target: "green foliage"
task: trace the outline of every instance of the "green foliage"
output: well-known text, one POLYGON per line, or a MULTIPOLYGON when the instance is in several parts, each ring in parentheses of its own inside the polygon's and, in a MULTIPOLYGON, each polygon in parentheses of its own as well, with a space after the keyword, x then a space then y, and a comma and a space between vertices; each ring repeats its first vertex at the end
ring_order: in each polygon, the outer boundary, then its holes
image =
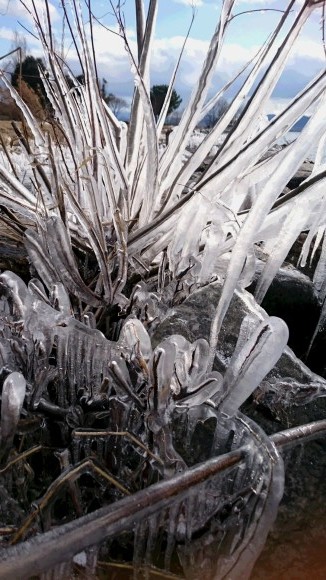
MULTIPOLYGON (((164 84, 160 85, 153 85, 150 91, 150 96, 151 102, 153 109, 154 115, 157 119, 159 115, 160 115, 168 89, 168 85, 164 84)), ((178 94, 175 89, 173 89, 167 114, 167 116, 174 112, 179 107, 182 102, 182 98, 178 94)))

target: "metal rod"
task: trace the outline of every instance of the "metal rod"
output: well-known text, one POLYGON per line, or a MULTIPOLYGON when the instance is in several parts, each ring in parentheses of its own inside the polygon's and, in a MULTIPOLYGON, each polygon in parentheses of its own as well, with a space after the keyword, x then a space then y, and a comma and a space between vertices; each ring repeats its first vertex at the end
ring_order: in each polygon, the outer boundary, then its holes
POLYGON ((200 484, 218 473, 226 470, 236 465, 244 459, 247 449, 243 447, 236 451, 211 459, 168 480, 160 482, 112 504, 22 543, 3 550, 1 554, 0 575, 0 580, 22 580, 31 576, 39 574, 52 568, 60 562, 66 562, 72 560, 74 555, 94 545, 99 544, 108 538, 118 534, 134 525, 136 516, 138 522, 148 517, 154 513, 169 506, 174 498, 180 501, 192 486, 200 484))
POLYGON ((294 427, 274 434, 270 436, 271 441, 277 446, 280 451, 289 446, 292 446, 298 443, 303 442, 307 442, 313 439, 318 438, 326 434, 326 419, 310 423, 300 426, 294 427))

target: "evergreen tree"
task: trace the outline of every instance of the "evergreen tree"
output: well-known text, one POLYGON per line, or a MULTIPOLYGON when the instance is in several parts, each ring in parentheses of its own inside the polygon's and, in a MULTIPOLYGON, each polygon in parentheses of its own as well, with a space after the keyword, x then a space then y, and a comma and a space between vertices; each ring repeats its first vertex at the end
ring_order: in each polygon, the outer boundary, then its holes
POLYGON ((19 86, 20 78, 39 96, 44 106, 47 102, 46 94, 40 74, 40 69, 45 71, 45 67, 42 59, 33 57, 32 55, 28 55, 21 63, 17 62, 15 66, 14 71, 12 74, 12 82, 13 86, 19 90, 19 86))
MULTIPOLYGON (((150 97, 155 118, 158 118, 162 109, 164 102, 168 89, 168 85, 164 84, 160 85, 153 85, 150 91, 150 97)), ((171 96, 169 107, 167 115, 169 115, 179 107, 182 101, 182 99, 178 93, 173 89, 171 96)))

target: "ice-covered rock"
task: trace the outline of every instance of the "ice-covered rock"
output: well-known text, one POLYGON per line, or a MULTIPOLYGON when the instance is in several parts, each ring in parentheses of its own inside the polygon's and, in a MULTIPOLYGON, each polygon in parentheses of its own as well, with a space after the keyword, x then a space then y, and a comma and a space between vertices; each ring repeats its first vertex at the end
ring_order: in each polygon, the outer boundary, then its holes
MULTIPOLYGON (((311 371, 294 353, 290 348, 286 347, 283 354, 273 369, 263 380, 253 396, 256 403, 265 407, 277 418, 285 420, 289 423, 296 423, 301 412, 301 405, 311 403, 312 414, 305 415, 305 419, 311 420, 322 418, 325 413, 318 413, 319 397, 326 397, 326 380, 311 371)), ((154 346, 165 337, 174 333, 180 334, 192 342, 200 337, 208 339, 212 319, 221 294, 221 285, 216 282, 199 289, 190 296, 180 305, 174 308, 166 317, 156 330, 153 337, 154 346)), ((215 368, 224 374, 235 348, 238 338, 241 324, 245 316, 249 314, 252 319, 260 322, 267 316, 266 312, 258 306, 253 297, 246 291, 236 291, 222 326, 216 353, 215 368)), ((325 402, 320 402, 323 407, 325 402)))

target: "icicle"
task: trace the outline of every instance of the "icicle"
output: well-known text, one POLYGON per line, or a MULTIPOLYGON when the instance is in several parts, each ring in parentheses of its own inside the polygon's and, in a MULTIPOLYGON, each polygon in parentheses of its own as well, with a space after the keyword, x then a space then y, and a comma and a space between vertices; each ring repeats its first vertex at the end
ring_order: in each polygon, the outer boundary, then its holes
POLYGON ((159 512, 155 514, 148 519, 148 533, 146 545, 146 550, 144 560, 144 564, 145 568, 149 568, 153 564, 155 552, 154 551, 156 547, 158 536, 160 532, 160 518, 161 514, 159 510, 159 512))
POLYGON ((310 265, 311 265, 314 258, 316 252, 322 240, 325 233, 326 226, 320 226, 317 231, 316 237, 312 253, 311 252, 310 265))
POLYGON ((253 335, 244 346, 237 356, 232 358, 224 377, 222 395, 224 398, 222 402, 219 406, 219 410, 229 416, 233 416, 244 402, 260 383, 265 376, 273 367, 280 357, 287 343, 288 337, 288 329, 284 321, 275 317, 270 317, 259 325, 253 335))
POLYGON ((315 340, 319 332, 323 330, 325 328, 326 318, 326 297, 323 302, 323 303, 319 318, 317 323, 312 337, 307 350, 306 354, 306 358, 308 357, 315 340))
POLYGON ((73 432, 72 437, 71 449, 72 455, 72 460, 74 464, 78 463, 81 460, 82 444, 81 440, 78 436, 77 438, 73 432))
POLYGON ((171 566, 171 561, 176 539, 176 531, 180 515, 180 503, 176 503, 168 508, 168 519, 167 540, 167 544, 165 549, 164 560, 164 569, 169 571, 171 566))
POLYGON ((322 237, 320 230, 323 232, 326 226, 322 226, 326 209, 326 198, 322 198, 320 204, 316 213, 315 219, 311 226, 305 241, 304 242, 298 261, 297 266, 305 267, 312 242, 316 235, 314 246, 311 257, 310 266, 315 252, 317 248, 316 244, 320 245, 319 244, 322 237))
POLYGON ((72 311, 69 296, 67 291, 64 285, 58 282, 52 287, 51 298, 52 303, 54 308, 64 313, 67 317, 71 316, 72 311))
POLYGON ((292 174, 300 167, 307 154, 306 143, 312 139, 319 139, 325 130, 326 122, 326 95, 323 94, 318 107, 301 133, 289 150, 288 154, 283 160, 271 179, 264 188, 248 215, 240 232, 232 252, 231 258, 221 296, 211 328, 210 337, 210 367, 213 367, 218 336, 225 316, 240 276, 247 253, 255 239, 261 225, 280 193, 286 185, 289 173, 292 174))
POLYGON ((140 320, 132 317, 127 319, 122 328, 117 345, 120 350, 129 354, 129 356, 135 351, 139 350, 146 361, 150 359, 152 353, 151 340, 146 330, 140 320))
POLYGON ((253 334, 259 323, 258 319, 252 313, 248 313, 244 318, 241 323, 236 345, 232 355, 235 359, 239 354, 246 343, 253 334))
MULTIPOLYGON (((153 353, 151 365, 152 381, 155 386, 156 384, 157 392, 157 403, 158 408, 165 409, 168 405, 171 392, 170 386, 172 377, 174 373, 174 367, 176 355, 176 346, 168 338, 160 343, 153 353)), ((155 401, 154 403, 154 409, 155 407, 155 401)))
POLYGON ((41 574, 40 580, 64 580, 73 577, 72 562, 65 562, 56 565, 55 567, 41 574))
POLYGON ((253 281, 256 269, 256 259, 254 245, 248 251, 247 255, 239 280, 238 284, 239 288, 244 289, 251 285, 252 281, 253 281))
POLYGON ((26 285, 21 278, 12 272, 8 271, 4 271, 0 276, 0 288, 7 292, 9 291, 13 302, 14 308, 14 314, 20 318, 24 318, 26 309, 25 304, 27 299, 28 291, 26 285))
MULTIPOLYGON (((185 533, 184 535, 186 542, 190 542, 192 537, 193 529, 196 525, 196 521, 195 514, 200 513, 200 503, 199 498, 203 490, 191 489, 185 499, 185 509, 186 513, 185 518, 185 533)), ((178 538, 180 533, 179 528, 180 524, 179 523, 178 530, 178 538)), ((208 498, 208 494, 204 494, 205 497, 208 498)))
POLYGON ((146 547, 148 532, 148 521, 144 520, 136 523, 134 531, 134 545, 133 558, 134 576, 135 580, 138 578, 139 569, 142 565, 146 552, 146 547))
POLYGON ((212 210, 212 204, 198 193, 196 193, 193 198, 189 201, 181 215, 174 234, 172 243, 169 245, 168 253, 170 268, 175 275, 188 269, 193 263, 199 252, 199 245, 203 229, 209 219, 210 214, 212 210))
POLYGON ((201 270, 198 279, 198 283, 202 284, 206 282, 209 282, 213 274, 216 270, 216 263, 219 256, 219 252, 221 245, 225 238, 225 234, 221 226, 221 222, 216 223, 213 215, 211 226, 208 229, 208 233, 201 261, 201 270))
POLYGON ((324 237, 322 246, 321 253, 314 275, 313 279, 313 283, 320 297, 323 298, 323 292, 325 285, 326 263, 326 241, 325 228, 323 228, 324 237))
POLYGON ((25 398, 26 388, 26 382, 24 376, 18 372, 13 372, 5 379, 2 391, 0 443, 0 457, 2 458, 8 454, 10 450, 16 430, 25 398))
POLYGON ((269 287, 286 257, 293 244, 302 230, 303 227, 306 221, 306 214, 308 210, 306 204, 300 204, 296 203, 292 208, 284 222, 274 246, 266 263, 257 284, 255 291, 255 298, 260 305, 269 287))

